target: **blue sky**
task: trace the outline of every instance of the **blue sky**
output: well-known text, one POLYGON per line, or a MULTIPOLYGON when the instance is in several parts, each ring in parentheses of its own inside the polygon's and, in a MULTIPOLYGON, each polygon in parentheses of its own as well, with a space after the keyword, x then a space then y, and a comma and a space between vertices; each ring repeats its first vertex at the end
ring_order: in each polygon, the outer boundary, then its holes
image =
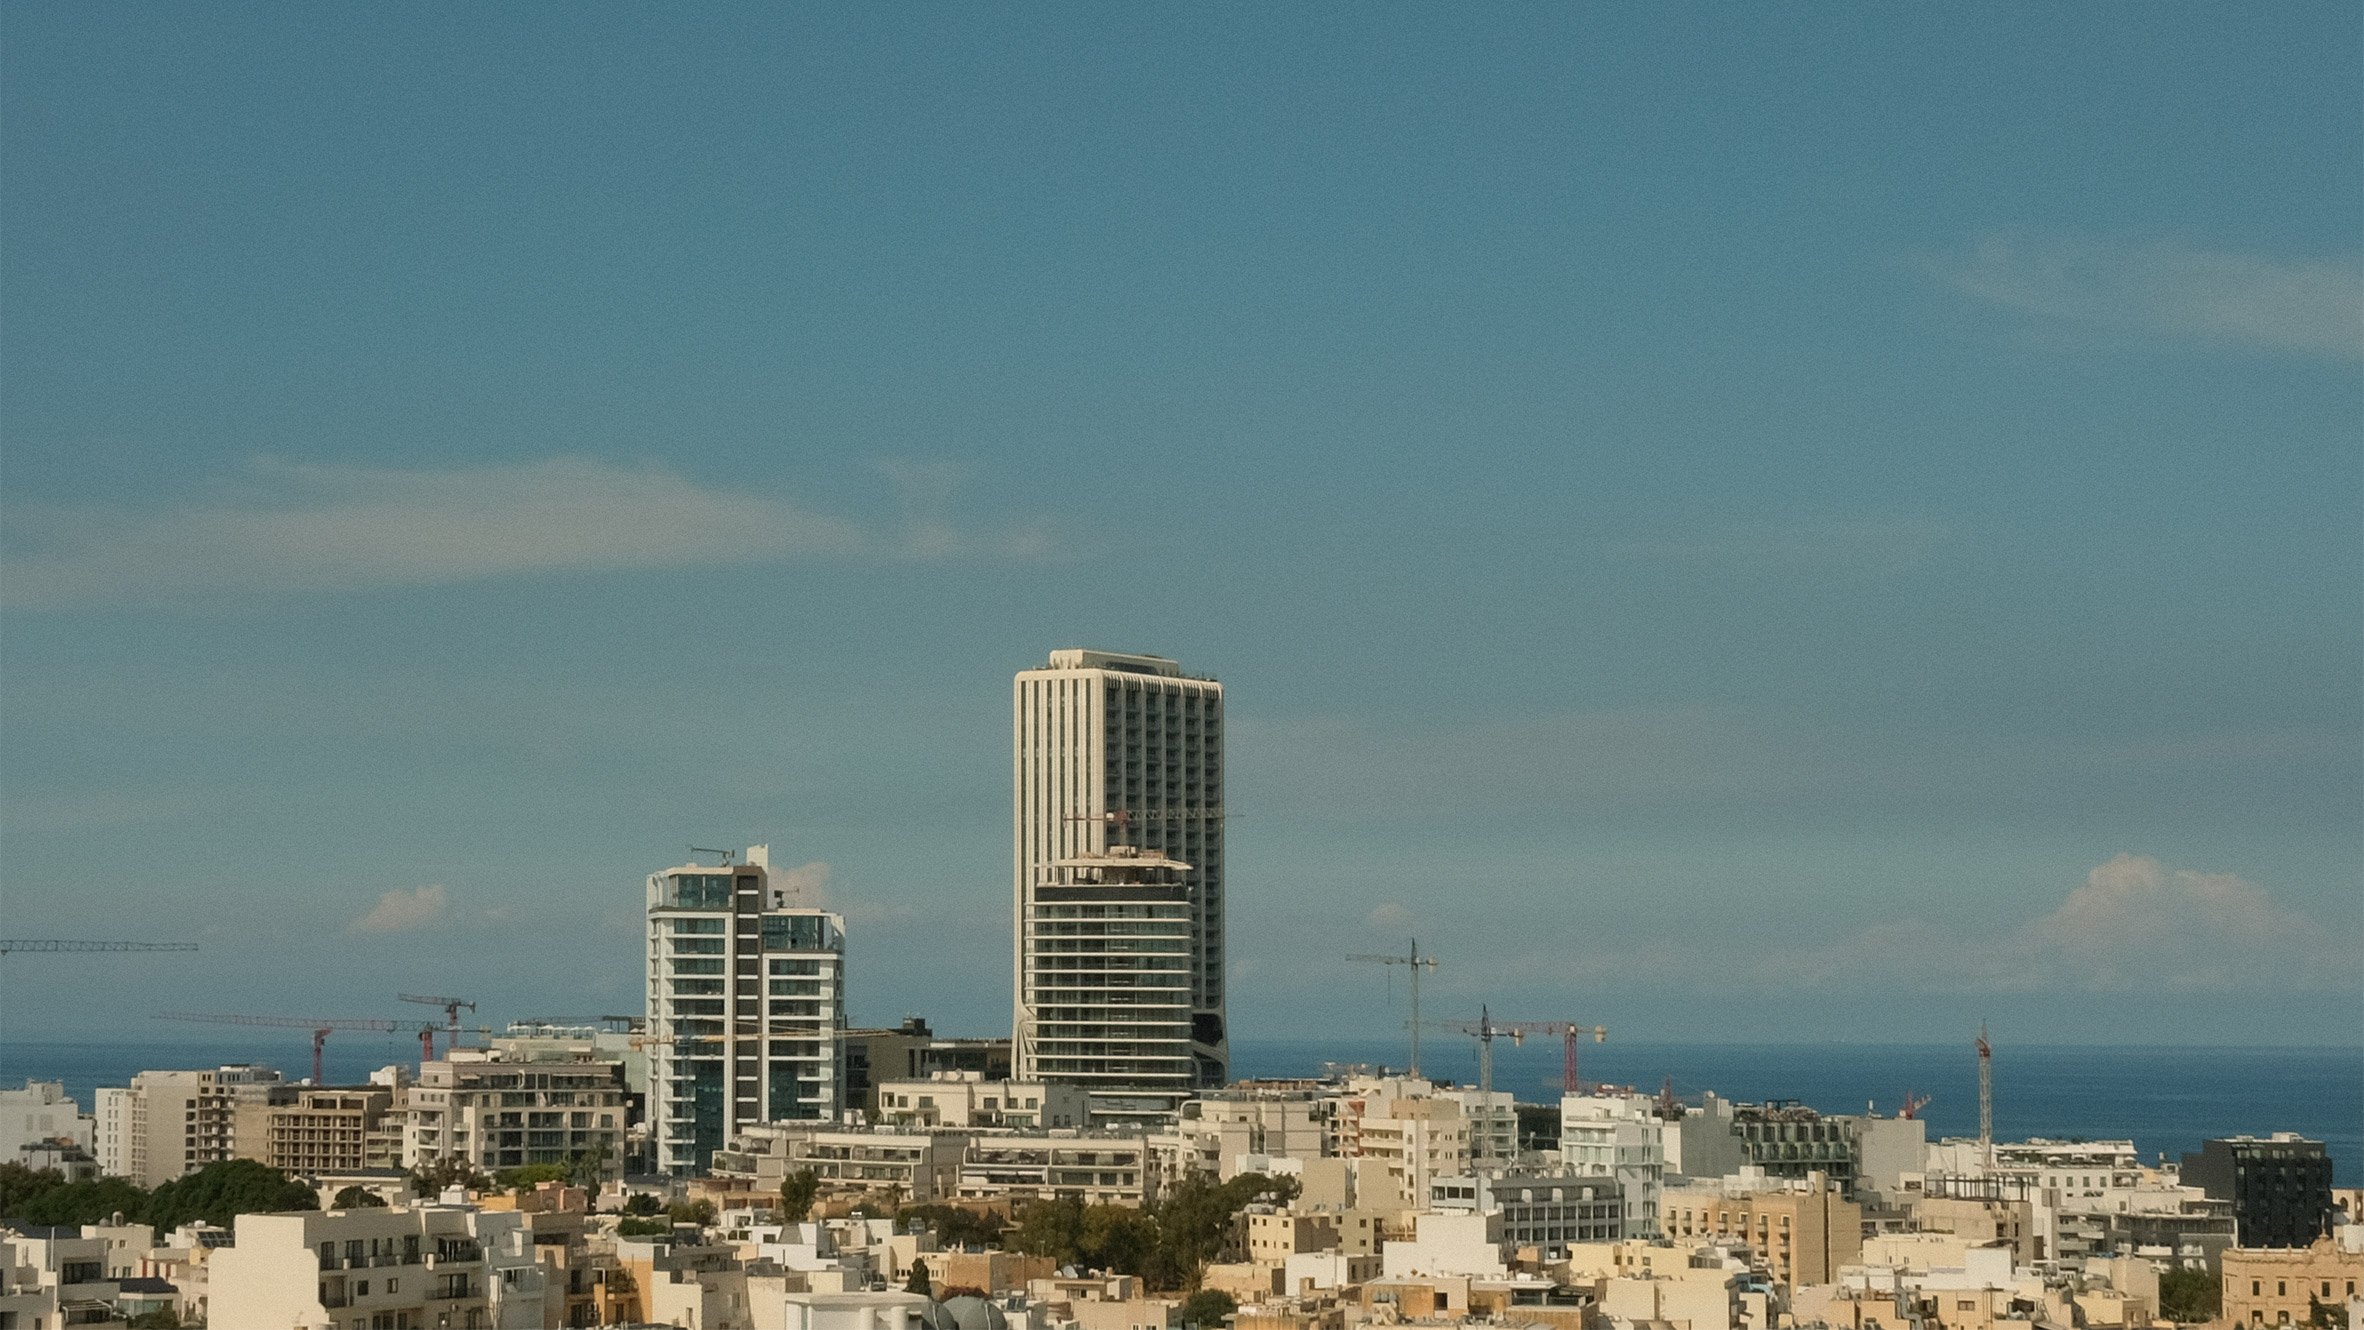
POLYGON ((1070 644, 1168 653, 1229 686, 1236 1034, 1372 1036, 1401 1021, 1401 993, 1342 957, 1419 937, 1443 956, 1435 1009, 1587 1019, 1651 1039, 1955 1039, 1985 1018, 2008 1040, 2355 1042, 2359 1004, 2360 500, 2364 34, 2354 6, 1586 7, 216 7, 12 6, 0 50, 0 606, 0 880, 9 935, 192 937, 197 958, 0 961, 9 1036, 144 1035, 159 1008, 383 1015, 397 990, 473 994, 498 1018, 636 1009, 640 880, 700 846, 767 841, 851 916, 856 1019, 1007 1030, 1009 675, 1070 644))

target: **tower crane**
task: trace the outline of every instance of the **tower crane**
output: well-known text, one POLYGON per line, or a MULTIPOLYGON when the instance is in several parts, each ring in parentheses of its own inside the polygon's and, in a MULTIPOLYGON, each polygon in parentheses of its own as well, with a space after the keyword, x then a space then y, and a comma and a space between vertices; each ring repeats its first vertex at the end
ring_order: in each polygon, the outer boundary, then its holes
POLYGON ((190 942, 101 941, 38 939, 0 939, 0 956, 13 952, 46 953, 135 952, 195 952, 199 950, 198 944, 190 942))
MULTIPOLYGON (((362 1031, 395 1032, 410 1028, 404 1024, 388 1020, 361 1018, 310 1018, 236 1014, 167 1012, 157 1018, 177 1021, 310 1030, 312 1035, 312 1079, 314 1084, 324 1084, 323 1055, 327 1036, 334 1031, 362 1031)), ((421 1030, 423 1041, 430 1039, 436 1026, 426 1025, 421 1030)))
MULTIPOLYGON (((448 1033, 447 1046, 453 1049, 458 1048, 460 1035, 459 1012, 463 1007, 473 1014, 477 1008, 476 1002, 457 997, 410 994, 397 994, 398 1000, 403 1002, 444 1008, 448 1033)), ((423 1034, 422 1050, 425 1060, 432 1060, 432 1031, 423 1034)))
POLYGON ((1527 1037, 1558 1035, 1563 1041, 1563 1093, 1578 1093, 1581 1087, 1578 1071, 1578 1048, 1584 1038, 1590 1036, 1596 1043, 1605 1042, 1608 1032, 1606 1026, 1556 1021, 1494 1022, 1483 1005, 1479 1022, 1440 1022, 1438 1027, 1470 1035, 1479 1041, 1480 1089, 1490 1091, 1492 1076, 1492 1043, 1497 1038, 1508 1038, 1515 1045, 1521 1045, 1527 1037))
POLYGON ((1986 1025, 1983 1021, 1974 1045, 1978 1064, 1980 1142, 1982 1161, 1991 1176, 1993 1165, 1991 1082, 1992 1048, 1986 1025))
POLYGON ((1931 1096, 1914 1091, 1908 1090, 1897 1115, 1900 1120, 1915 1120, 1919 1115, 1920 1111, 1931 1102, 1931 1096))
POLYGON ((1409 1075, 1419 1078, 1420 1004, 1420 983, 1423 969, 1433 973, 1439 964, 1433 956, 1421 956, 1415 938, 1410 940, 1408 955, 1350 954, 1345 957, 1351 961, 1407 967, 1410 975, 1410 1000, 1411 1006, 1409 1075))

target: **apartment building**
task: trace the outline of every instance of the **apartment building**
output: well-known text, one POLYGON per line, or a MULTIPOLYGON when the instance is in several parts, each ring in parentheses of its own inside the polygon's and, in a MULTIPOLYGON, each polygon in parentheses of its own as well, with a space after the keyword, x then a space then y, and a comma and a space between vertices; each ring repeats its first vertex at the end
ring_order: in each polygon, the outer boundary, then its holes
POLYGON ((488 1172, 534 1164, 569 1163, 586 1154, 599 1159, 607 1176, 621 1176, 624 1164, 627 1109, 621 1062, 584 1053, 526 1059, 490 1049, 459 1049, 442 1059, 421 1063, 419 1081, 409 1091, 402 1165, 415 1168, 446 1158, 462 1159, 488 1172))
POLYGON ((66 1093, 62 1082, 27 1080, 22 1089, 0 1089, 0 1162, 15 1161, 24 1148, 64 1142, 88 1151, 95 1146, 95 1125, 92 1116, 81 1113, 75 1100, 66 1093))
POLYGON ((972 1132, 915 1128, 859 1128, 810 1123, 768 1123, 746 1126, 713 1156, 712 1176, 761 1196, 774 1196, 789 1174, 809 1170, 821 1180, 825 1194, 893 1196, 910 1205, 947 1200, 959 1193, 962 1166, 972 1132))
POLYGON ((1202 1095, 1181 1105, 1172 1127, 1151 1135, 1159 1176, 1168 1178, 1199 1171, 1226 1181, 1244 1171, 1267 1171, 1275 1159, 1311 1160, 1324 1155, 1326 1134, 1326 1110, 1312 1085, 1268 1086, 1246 1085, 1202 1095))
POLYGON ((258 1161, 292 1175, 314 1178, 333 1173, 354 1173, 371 1167, 371 1138, 392 1105, 394 1091, 390 1086, 316 1087, 283 1084, 268 1087, 264 1098, 249 1098, 236 1104, 232 1112, 232 1152, 234 1157, 258 1161))
POLYGON ((1816 1178, 1807 1185, 1768 1190, 1711 1187, 1669 1188, 1662 1194, 1660 1211, 1664 1236, 1675 1241, 1710 1240, 1747 1245, 1772 1279, 1790 1289, 1803 1284, 1826 1284, 1836 1279, 1839 1267, 1857 1262, 1863 1247, 1861 1206, 1824 1181, 1816 1178))
POLYGON ((844 920, 802 899, 798 889, 770 874, 767 846, 757 845, 719 865, 685 865, 654 874, 647 879, 647 1013, 650 1050, 650 1109, 659 1169, 676 1177, 705 1173, 712 1154, 748 1125, 770 1121, 836 1121, 845 1110, 844 920))
POLYGON ((1615 1178, 1571 1172, 1511 1169, 1500 1172, 1441 1178, 1431 1182, 1427 1208, 1433 1211, 1500 1215, 1502 1242, 1514 1249, 1533 1247, 1547 1260, 1563 1259, 1571 1244, 1615 1241, 1624 1236, 1624 1204, 1615 1178))
POLYGON ((276 1069, 246 1064, 229 1064, 210 1070, 156 1070, 137 1073, 128 1087, 104 1087, 97 1092, 94 1134, 101 1171, 151 1189, 210 1164, 233 1158, 236 1113, 241 1103, 261 1102, 282 1079, 276 1069))
POLYGON ((1228 1080, 1229 1047, 1226 1027, 1223 688, 1215 680, 1186 676, 1175 660, 1072 648, 1052 652, 1046 666, 1017 674, 1013 686, 1014 1053, 1018 1080, 1073 1080, 1108 1102, 1103 1118, 1159 1116, 1199 1088, 1219 1087, 1228 1080), (1108 901, 1121 915, 1044 907, 1044 890, 1062 894, 1078 883, 1061 865, 1101 860, 1120 850, 1176 866, 1160 879, 1173 890, 1154 901, 1108 901), (1042 974, 1047 957, 1073 958, 1074 926, 1121 919, 1145 925, 1139 936, 1156 939, 1133 964, 1061 965, 1053 978, 1042 974))
POLYGON ((965 1200, 1007 1199, 1013 1202, 1076 1195, 1091 1204, 1142 1205, 1153 1197, 1148 1146, 1143 1137, 1105 1132, 1054 1132, 981 1135, 970 1139, 959 1175, 958 1196, 965 1200))
POLYGON ((1655 1101, 1640 1094, 1599 1092, 1562 1097, 1559 1152, 1562 1162, 1575 1172, 1616 1179, 1625 1209, 1625 1236, 1631 1238, 1655 1237, 1660 1227, 1659 1203, 1666 1172, 1666 1142, 1668 1124, 1657 1114, 1655 1101))
POLYGON ((2241 1136, 2204 1141, 2201 1151, 2183 1155, 2182 1181, 2202 1189, 2210 1199, 2230 1204, 2240 1246, 2307 1248, 2330 1229, 2333 1165, 2324 1143, 2283 1131, 2264 1138, 2241 1136))
POLYGON ((2364 1251, 2349 1250, 2329 1235, 2322 1235, 2306 1246, 2226 1249, 2221 1256, 2221 1307, 2218 1324, 2232 1326, 2304 1325, 2313 1319, 2317 1306, 2335 1314, 2364 1293, 2364 1251))
POLYGON ((1085 1126, 1089 1111, 1089 1095, 1080 1087, 1064 1083, 988 1080, 978 1072, 947 1071, 922 1079, 885 1081, 878 1086, 877 1120, 883 1125, 958 1128, 1075 1128, 1085 1126))
POLYGON ((233 1245, 214 1251, 210 1260, 210 1324, 228 1327, 326 1327, 338 1330, 541 1330, 551 1289, 522 1214, 426 1205, 415 1208, 240 1215, 235 1221, 233 1245))

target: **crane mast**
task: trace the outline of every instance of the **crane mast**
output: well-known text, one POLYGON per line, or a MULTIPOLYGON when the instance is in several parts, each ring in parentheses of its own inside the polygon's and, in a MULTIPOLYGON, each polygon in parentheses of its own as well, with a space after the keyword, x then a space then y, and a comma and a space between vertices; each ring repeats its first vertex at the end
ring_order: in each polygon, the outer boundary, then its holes
POLYGON ((1405 966, 1409 970, 1411 1015, 1410 1024, 1409 1076, 1419 1078, 1420 1018, 1420 989, 1422 970, 1435 971, 1439 962, 1432 956, 1421 956, 1415 938, 1410 941, 1408 955, 1348 954, 1346 960, 1392 966, 1405 966))

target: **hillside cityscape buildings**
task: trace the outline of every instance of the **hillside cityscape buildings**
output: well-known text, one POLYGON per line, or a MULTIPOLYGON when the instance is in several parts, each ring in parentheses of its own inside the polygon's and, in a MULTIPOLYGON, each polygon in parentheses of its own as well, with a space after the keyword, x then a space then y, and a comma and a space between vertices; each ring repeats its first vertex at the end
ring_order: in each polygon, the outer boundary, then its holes
POLYGON ((896 966, 754 844, 645 876, 644 1011, 591 1023, 515 1022, 447 1045, 352 1084, 321 1084, 252 1064, 144 1071, 81 1106, 51 1080, 0 1091, 0 1330, 202 1324, 228 1330, 463 1330, 621 1325, 733 1330, 1306 1330, 1475 1324, 1555 1330, 2145 1330, 2172 1325, 2356 1327, 2364 1313, 2364 1193, 2337 1188, 2326 1144, 2290 1133, 2212 1138, 2177 1162, 2142 1157, 2131 1140, 1932 1138, 1913 1100, 1890 1114, 1585 1082, 1573 1056, 1549 1101, 1382 1067, 1330 1066, 1291 1078, 1233 1079, 1226 974, 1223 687, 1159 656, 1063 649, 1013 682, 1013 1014, 1009 1038, 942 1038, 924 1019, 856 1026, 847 1011, 848 967, 896 966))

